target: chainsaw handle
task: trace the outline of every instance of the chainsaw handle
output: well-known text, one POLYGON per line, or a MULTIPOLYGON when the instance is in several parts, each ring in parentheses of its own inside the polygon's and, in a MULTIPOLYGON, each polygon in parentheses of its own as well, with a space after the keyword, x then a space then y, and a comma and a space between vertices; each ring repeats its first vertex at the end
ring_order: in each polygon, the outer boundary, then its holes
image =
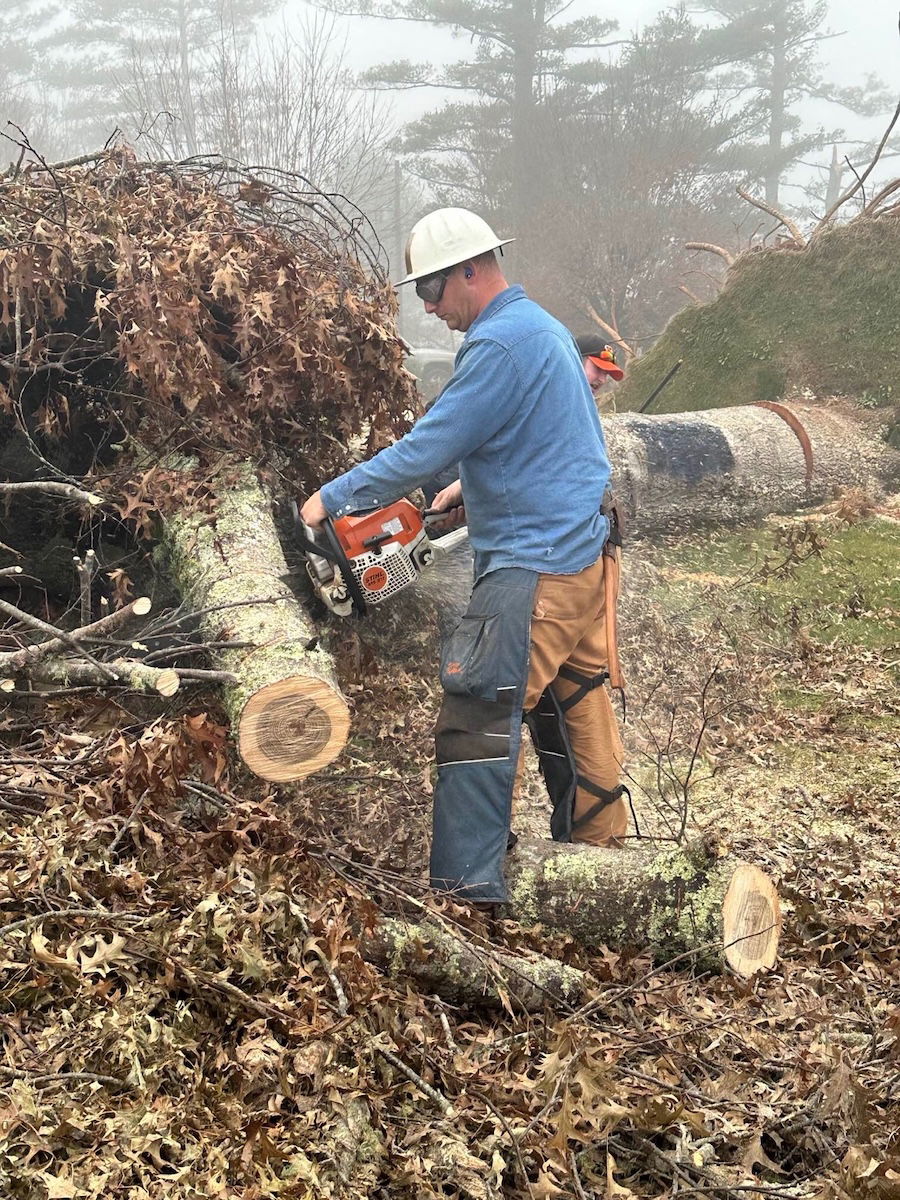
POLYGON ((363 617, 367 610, 363 594, 348 562, 335 530, 333 519, 329 514, 321 524, 326 546, 311 537, 312 530, 302 520, 296 500, 290 500, 290 510, 292 519, 294 540, 305 552, 314 554, 331 562, 339 569, 351 601, 353 609, 358 617, 363 617))
POLYGON ((427 528, 439 524, 447 519, 456 508, 463 508, 463 505, 455 505, 450 508, 441 510, 429 508, 424 510, 421 514, 423 525, 427 528))
MULTIPOLYGON (((333 549, 320 543, 309 535, 312 531, 302 520, 296 500, 290 500, 290 506, 293 538, 297 545, 306 552, 315 554, 339 566, 339 559, 333 549)), ((330 522, 331 518, 326 518, 326 522, 330 522)))

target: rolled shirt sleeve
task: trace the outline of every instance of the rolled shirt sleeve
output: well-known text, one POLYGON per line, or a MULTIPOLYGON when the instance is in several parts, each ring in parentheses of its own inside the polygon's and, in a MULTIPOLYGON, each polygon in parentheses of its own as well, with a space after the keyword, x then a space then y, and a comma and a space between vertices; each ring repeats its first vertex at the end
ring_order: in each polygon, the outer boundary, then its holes
POLYGON ((462 347, 453 377, 432 407, 405 436, 373 457, 323 486, 320 495, 325 507, 333 517, 387 505, 464 458, 495 434, 511 417, 520 401, 521 387, 515 386, 516 366, 508 351, 491 339, 480 339, 462 347))

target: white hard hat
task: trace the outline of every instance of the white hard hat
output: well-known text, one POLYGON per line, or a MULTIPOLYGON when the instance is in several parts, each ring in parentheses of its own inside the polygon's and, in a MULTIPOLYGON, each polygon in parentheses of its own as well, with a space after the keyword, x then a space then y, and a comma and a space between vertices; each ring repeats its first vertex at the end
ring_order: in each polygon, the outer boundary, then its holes
POLYGON ((413 282, 422 277, 458 264, 510 243, 513 239, 500 239, 484 219, 464 208, 448 207, 431 212, 416 223, 408 238, 405 251, 405 263, 408 274, 396 286, 413 282))

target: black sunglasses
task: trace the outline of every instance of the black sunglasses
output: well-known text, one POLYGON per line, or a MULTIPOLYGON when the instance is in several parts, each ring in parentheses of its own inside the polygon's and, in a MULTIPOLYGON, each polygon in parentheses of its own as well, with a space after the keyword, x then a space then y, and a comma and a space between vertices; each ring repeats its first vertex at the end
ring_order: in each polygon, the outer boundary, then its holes
POLYGON ((420 278, 416 281, 415 288, 416 295, 422 300, 428 303, 435 304, 439 303, 443 295, 447 281, 454 268, 450 268, 438 271, 420 278))

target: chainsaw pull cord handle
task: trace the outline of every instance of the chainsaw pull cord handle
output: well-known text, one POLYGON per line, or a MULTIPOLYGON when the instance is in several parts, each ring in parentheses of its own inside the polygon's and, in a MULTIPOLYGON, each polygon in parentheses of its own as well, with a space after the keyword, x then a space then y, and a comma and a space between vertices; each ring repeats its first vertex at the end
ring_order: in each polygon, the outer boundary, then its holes
POLYGON ((314 554, 331 562, 339 569, 351 601, 354 612, 359 617, 363 617, 367 611, 364 596, 350 567, 349 562, 337 536, 332 517, 327 515, 322 526, 327 545, 322 544, 307 536, 306 531, 307 527, 302 520, 296 500, 290 500, 290 510, 292 519, 294 539, 305 552, 314 554))

